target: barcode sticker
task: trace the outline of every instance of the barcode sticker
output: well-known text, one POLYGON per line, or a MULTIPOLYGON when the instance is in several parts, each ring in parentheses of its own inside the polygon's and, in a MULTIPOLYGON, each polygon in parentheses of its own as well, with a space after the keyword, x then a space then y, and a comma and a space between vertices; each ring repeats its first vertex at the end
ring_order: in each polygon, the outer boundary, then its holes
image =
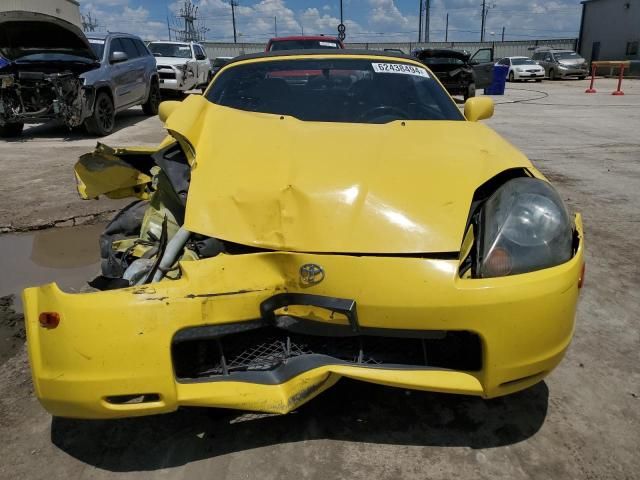
POLYGON ((391 63, 372 63, 373 70, 377 73, 392 73, 412 75, 420 76, 426 78, 430 78, 425 68, 417 67, 412 65, 391 63))

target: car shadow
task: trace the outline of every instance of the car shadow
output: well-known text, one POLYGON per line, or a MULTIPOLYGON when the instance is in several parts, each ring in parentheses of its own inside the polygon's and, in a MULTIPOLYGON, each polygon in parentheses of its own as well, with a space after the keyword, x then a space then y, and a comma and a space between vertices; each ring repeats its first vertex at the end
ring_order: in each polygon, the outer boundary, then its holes
POLYGON ((117 420, 94 421, 52 418, 51 441, 64 452, 92 466, 114 472, 146 471, 183 465, 195 461, 266 446, 319 439, 407 446, 465 446, 477 449, 511 445, 531 437, 541 428, 547 413, 548 389, 544 381, 518 394, 491 400, 474 397, 403 390, 342 379, 337 385, 294 412, 286 415, 257 414, 218 409, 191 408, 164 415, 117 420))
MULTIPOLYGON (((40 139, 54 139, 64 141, 74 141, 78 140, 108 138, 106 137, 97 137, 88 133, 83 126, 79 126, 72 129, 66 126, 59 120, 53 120, 48 122, 36 124, 26 125, 24 130, 20 136, 13 138, 2 138, 3 141, 15 143, 23 142, 27 142, 40 139)), ((114 128, 110 135, 124 129, 135 125, 151 117, 143 113, 142 108, 132 108, 119 112, 116 116, 114 128)))

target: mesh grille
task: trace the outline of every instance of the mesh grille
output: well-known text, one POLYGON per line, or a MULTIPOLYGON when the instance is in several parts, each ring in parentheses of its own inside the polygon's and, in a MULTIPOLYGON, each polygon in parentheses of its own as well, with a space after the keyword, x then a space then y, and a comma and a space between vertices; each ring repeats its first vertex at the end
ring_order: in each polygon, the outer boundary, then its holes
POLYGON ((414 367, 437 367, 471 371, 480 369, 481 355, 479 338, 470 332, 448 332, 443 339, 425 339, 364 336, 333 337, 295 334, 274 328, 266 327, 239 333, 230 334, 218 339, 197 339, 174 344, 172 350, 177 379, 191 379, 232 374, 236 372, 256 372, 273 370, 285 364, 292 359, 314 354, 324 355, 339 362, 367 366, 390 365, 400 365, 414 367))

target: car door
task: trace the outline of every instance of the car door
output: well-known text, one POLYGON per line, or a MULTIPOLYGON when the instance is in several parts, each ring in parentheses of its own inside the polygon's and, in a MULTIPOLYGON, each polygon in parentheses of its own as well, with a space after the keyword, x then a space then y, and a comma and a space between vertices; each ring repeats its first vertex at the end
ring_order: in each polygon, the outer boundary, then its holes
POLYGON ((141 103, 146 94, 145 64, 145 60, 136 46, 132 38, 121 37, 120 41, 124 48, 126 53, 129 58, 126 63, 129 71, 131 91, 130 102, 133 103, 141 103))
POLYGON ((487 88, 492 83, 494 62, 493 59, 493 48, 481 48, 470 58, 469 63, 474 70, 475 76, 475 83, 476 89, 487 88))
POLYGON ((195 56, 198 66, 198 78, 200 84, 206 84, 208 81, 210 68, 210 64, 204 51, 200 45, 194 45, 195 56))
POLYGON ((552 55, 550 52, 545 52, 542 58, 542 62, 541 62, 545 70, 545 75, 549 75, 550 68, 551 68, 553 64, 553 60, 552 55))
POLYGON ((133 80, 128 66, 128 59, 124 61, 114 62, 112 57, 115 52, 121 52, 126 54, 124 45, 121 42, 121 38, 117 37, 111 39, 109 47, 109 59, 114 98, 114 105, 116 110, 132 103, 133 93, 134 88, 132 84, 133 80))

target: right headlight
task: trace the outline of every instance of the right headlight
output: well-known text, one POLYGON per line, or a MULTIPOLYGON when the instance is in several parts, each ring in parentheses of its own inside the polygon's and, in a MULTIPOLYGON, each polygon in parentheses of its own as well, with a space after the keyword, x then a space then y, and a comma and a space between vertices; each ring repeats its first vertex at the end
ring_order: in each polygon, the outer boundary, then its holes
POLYGON ((545 181, 533 178, 516 178, 507 182, 488 199, 482 208, 478 228, 478 233, 476 274, 480 277, 497 277, 534 271, 558 265, 568 261, 572 255, 572 229, 568 214, 561 199, 553 187, 545 181))

